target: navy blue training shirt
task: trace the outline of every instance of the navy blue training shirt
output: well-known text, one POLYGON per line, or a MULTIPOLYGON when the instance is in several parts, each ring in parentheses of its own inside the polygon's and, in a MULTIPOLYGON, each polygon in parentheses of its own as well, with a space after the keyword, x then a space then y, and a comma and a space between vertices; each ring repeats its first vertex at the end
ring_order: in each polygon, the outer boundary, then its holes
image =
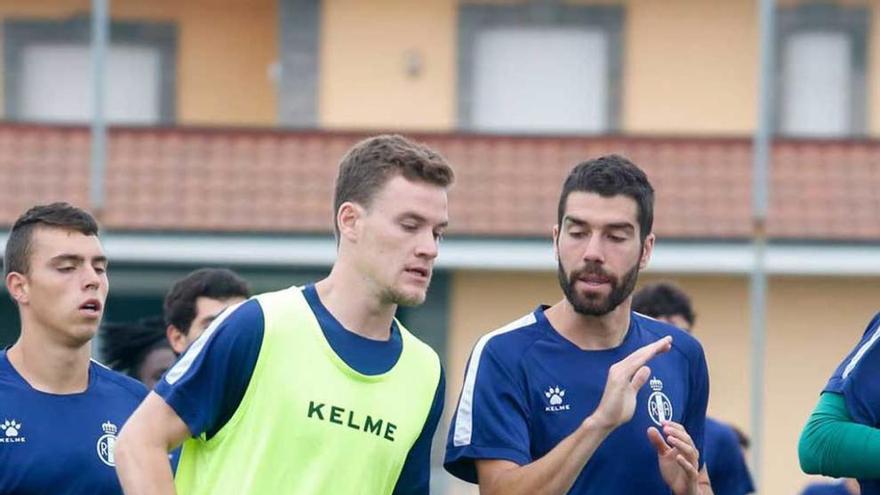
POLYGON ((612 432, 598 448, 574 483, 570 494, 667 494, 671 492, 660 476, 656 452, 646 436, 646 429, 667 420, 681 423, 692 437, 702 457, 705 417, 709 386, 706 363, 701 346, 693 337, 670 325, 633 313, 627 333, 621 345, 612 349, 592 351, 582 350, 559 334, 547 320, 542 306, 536 311, 481 338, 474 348, 467 367, 462 391, 448 437, 445 467, 452 474, 467 481, 477 482, 475 461, 479 459, 505 459, 523 466, 541 458, 572 432, 596 409, 603 393, 609 368, 639 348, 668 335, 673 335, 672 349, 648 362, 652 375, 639 393, 633 419, 612 432))
POLYGON ((0 351, 0 494, 31 495, 121 495, 122 491, 117 477, 113 452, 117 435, 128 418, 147 394, 147 390, 140 382, 113 371, 93 361, 89 364, 87 389, 83 392, 71 394, 53 394, 39 391, 30 386, 11 364, 5 351, 0 351))

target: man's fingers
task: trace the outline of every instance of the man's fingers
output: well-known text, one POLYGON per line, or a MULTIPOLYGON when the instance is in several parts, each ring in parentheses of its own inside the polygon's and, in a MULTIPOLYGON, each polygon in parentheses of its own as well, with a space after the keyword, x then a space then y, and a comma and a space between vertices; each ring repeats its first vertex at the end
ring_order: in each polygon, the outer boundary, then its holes
POLYGON ((676 457, 676 461, 686 472, 688 477, 691 481, 699 479, 699 473, 693 463, 689 461, 683 456, 679 454, 676 457))
POLYGON ((655 449, 660 456, 665 455, 671 448, 666 442, 663 438, 660 432, 654 427, 650 427, 647 431, 647 435, 650 443, 655 449))
POLYGON ((667 437, 668 442, 682 451, 690 458, 694 460, 698 459, 699 455, 694 442, 684 427, 684 426, 678 423, 666 421, 663 425, 663 430, 667 437))
POLYGON ((684 426, 679 423, 674 422, 670 421, 663 421, 663 430, 666 435, 674 435, 689 443, 694 443, 684 426))
POLYGON ((691 439, 685 428, 682 424, 672 421, 663 421, 664 430, 668 429, 669 431, 673 430, 681 432, 682 436, 691 439))
POLYGON ((631 383, 631 387, 634 392, 638 392, 638 391, 647 381, 649 377, 651 372, 650 368, 646 366, 642 366, 635 374, 632 379, 631 383))
POLYGON ((666 440, 668 444, 675 448, 691 462, 696 462, 699 455, 695 447, 671 435, 667 436, 666 440))
POLYGON ((667 336, 650 344, 648 344, 638 349, 622 360, 618 363, 628 371, 627 375, 632 375, 643 366, 652 358, 657 355, 666 352, 671 349, 672 337, 667 336))

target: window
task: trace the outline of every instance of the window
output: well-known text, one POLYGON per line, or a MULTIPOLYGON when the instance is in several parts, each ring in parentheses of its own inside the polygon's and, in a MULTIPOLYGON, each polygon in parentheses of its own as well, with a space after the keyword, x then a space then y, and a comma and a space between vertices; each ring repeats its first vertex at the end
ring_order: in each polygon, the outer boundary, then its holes
POLYGON ((460 7, 459 74, 459 122, 462 127, 478 131, 497 132, 555 133, 602 133, 616 130, 620 63, 619 39, 622 21, 622 10, 617 7, 577 6, 540 3, 520 5, 464 5, 460 7))
POLYGON ((779 132, 784 135, 810 137, 845 137, 861 135, 866 131, 865 57, 869 12, 858 8, 843 8, 825 4, 811 4, 780 11, 779 43, 777 49, 780 93, 776 99, 779 103, 777 119, 779 132))
MULTIPOLYGON (((7 117, 14 120, 65 123, 87 122, 92 114, 92 84, 89 21, 85 17, 63 22, 39 21, 7 21, 4 26, 6 111, 7 117)), ((174 27, 166 24, 144 23, 113 23, 105 66, 105 114, 109 122, 120 124, 155 124, 174 122, 174 78, 176 35, 174 27)))
POLYGON ((281 30, 279 34, 281 47, 280 52, 281 75, 278 94, 279 121, 285 126, 314 127, 318 125, 318 94, 319 52, 321 17, 321 0, 279 0, 278 4, 281 30))

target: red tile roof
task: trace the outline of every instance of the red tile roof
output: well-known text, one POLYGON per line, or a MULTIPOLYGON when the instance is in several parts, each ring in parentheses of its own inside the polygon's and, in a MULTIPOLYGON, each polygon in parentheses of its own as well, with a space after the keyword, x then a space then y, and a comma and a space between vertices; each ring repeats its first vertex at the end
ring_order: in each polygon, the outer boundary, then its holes
MULTIPOLYGON (((106 179, 106 204, 99 216, 104 227, 114 230, 328 233, 331 227, 332 186, 339 158, 350 145, 368 134, 351 132, 173 128, 153 129, 120 128, 111 130, 106 179)), ((412 133, 413 137, 441 151, 455 167, 457 180, 450 197, 451 235, 498 236, 546 236, 555 220, 556 203, 563 178, 577 161, 613 152, 626 155, 645 169, 657 191, 655 231, 663 237, 706 239, 746 238, 750 231, 751 148, 749 139, 656 137, 529 137, 412 133)), ((880 141, 778 141, 774 147, 772 188, 768 232, 773 238, 825 240, 877 240, 880 233, 880 141)), ((89 207, 89 136, 87 128, 0 124, 0 220, 7 226, 28 206, 59 199, 89 207)))

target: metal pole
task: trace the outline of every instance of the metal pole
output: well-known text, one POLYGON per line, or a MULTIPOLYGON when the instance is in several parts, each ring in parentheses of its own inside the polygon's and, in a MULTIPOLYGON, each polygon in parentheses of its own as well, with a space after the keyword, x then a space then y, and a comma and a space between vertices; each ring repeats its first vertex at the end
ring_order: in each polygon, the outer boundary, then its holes
POLYGON ((753 242, 754 264, 750 279, 751 337, 751 426, 753 441, 751 450, 753 475, 757 487, 761 486, 762 478, 764 439, 763 423, 766 346, 766 316, 767 294, 766 253, 766 223, 768 207, 769 187, 768 181, 771 158, 773 84, 775 44, 775 0, 759 0, 760 44, 759 94, 758 103, 758 121, 753 143, 754 162, 753 167, 753 192, 752 196, 753 216, 753 242))
POLYGON ((91 59, 92 81, 91 155, 90 186, 90 195, 91 207, 97 215, 104 207, 105 200, 104 187, 105 177, 107 134, 104 110, 105 76, 105 67, 108 39, 109 23, 108 18, 109 0, 92 0, 91 59))

